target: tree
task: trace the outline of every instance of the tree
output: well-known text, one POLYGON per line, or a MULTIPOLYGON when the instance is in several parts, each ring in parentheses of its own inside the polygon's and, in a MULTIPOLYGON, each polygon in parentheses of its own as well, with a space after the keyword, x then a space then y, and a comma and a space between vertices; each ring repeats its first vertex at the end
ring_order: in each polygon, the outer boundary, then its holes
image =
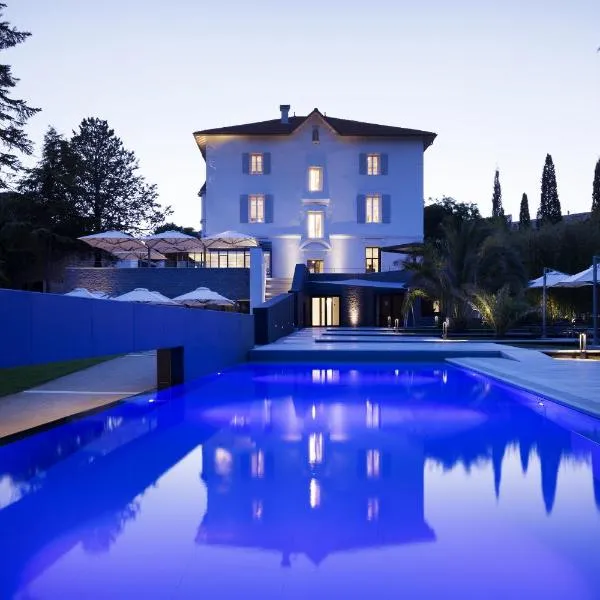
POLYGON ((596 164, 595 168, 593 184, 592 199, 592 207, 591 209, 592 217, 596 219, 600 219, 600 157, 596 164))
POLYGON ((520 206, 519 221, 519 229, 522 230, 531 229, 531 222, 527 194, 523 193, 520 206))
POLYGON ((497 168, 495 172, 493 193, 492 202, 492 217, 497 218, 497 217, 504 218, 504 210, 502 204, 502 199, 501 186, 499 180, 499 171, 497 168))
MULTIPOLYGON (((24 100, 18 100, 10 97, 10 93, 18 81, 12 74, 10 65, 0 64, 0 189, 7 189, 10 177, 22 169, 18 154, 30 155, 32 151, 32 144, 24 132, 23 129, 28 119, 40 110, 28 106, 24 100)), ((21 32, 10 26, 6 21, 0 21, 0 50, 11 48, 23 42, 31 35, 27 32, 21 32)), ((0 18, 6 6, 4 3, 0 3, 0 18)))
POLYGON ((561 208, 557 188, 555 169, 551 155, 547 154, 544 165, 541 186, 541 197, 539 213, 542 224, 550 223, 555 224, 562 220, 561 208))
POLYGON ((191 236, 200 237, 199 232, 191 227, 185 227, 177 225, 175 223, 169 222, 154 228, 154 234, 158 234, 163 233, 169 231, 177 231, 191 236))
POLYGON ((440 199, 429 199, 429 204, 424 207, 424 236, 426 240, 440 239, 443 234, 441 227, 443 223, 451 223, 458 224, 464 221, 480 220, 481 216, 477 205, 470 203, 465 203, 459 202, 448 196, 444 196, 440 199))
POLYGON ((138 174, 138 162, 133 152, 125 149, 122 142, 115 134, 106 121, 98 118, 85 118, 69 143, 75 158, 75 207, 86 223, 86 231, 91 233, 115 229, 134 233, 149 231, 160 225, 171 212, 170 207, 162 208, 157 201, 156 186, 147 184, 142 176, 138 174))

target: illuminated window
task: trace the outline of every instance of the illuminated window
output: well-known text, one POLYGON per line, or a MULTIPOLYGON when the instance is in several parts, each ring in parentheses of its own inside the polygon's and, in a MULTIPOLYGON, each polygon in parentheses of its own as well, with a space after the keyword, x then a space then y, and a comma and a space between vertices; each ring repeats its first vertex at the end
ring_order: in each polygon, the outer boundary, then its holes
POLYGON ((314 509, 320 505, 321 501, 321 491, 319 482, 314 478, 310 480, 309 489, 309 499, 310 507, 314 509))
POLYGON ((379 450, 368 450, 366 458, 366 472, 368 478, 377 478, 380 476, 381 468, 381 455, 379 450))
POLYGON ((381 175, 380 162, 380 155, 376 154, 368 154, 367 157, 367 175, 381 175))
POLYGON ((249 195, 249 210, 248 219, 250 223, 265 223, 265 199, 263 195, 249 195))
POLYGON ((367 273, 374 272, 379 272, 381 264, 380 255, 380 247, 365 247, 365 270, 367 273))
POLYGON ((250 156, 250 174, 263 174, 263 153, 252 153, 250 156))
POLYGON ((309 167, 308 176, 309 174, 309 192, 315 192, 322 191, 323 187, 323 171, 321 167, 309 167))
POLYGON ((324 213, 321 211, 309 211, 307 214, 308 238, 313 239, 319 239, 323 238, 324 234, 324 213))
POLYGON ((381 196, 376 194, 366 196, 365 217, 365 223, 381 223, 381 196))

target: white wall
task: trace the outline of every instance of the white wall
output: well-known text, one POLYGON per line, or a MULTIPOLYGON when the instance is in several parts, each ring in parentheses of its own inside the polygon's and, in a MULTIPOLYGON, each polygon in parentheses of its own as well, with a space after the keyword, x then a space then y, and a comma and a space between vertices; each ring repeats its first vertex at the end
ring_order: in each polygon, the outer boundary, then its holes
MULTIPOLYGON (((288 136, 255 137, 229 136, 208 136, 206 149, 207 163, 207 189, 203 208, 207 235, 226 230, 234 230, 273 241, 273 277, 291 277, 296 263, 312 258, 325 258, 325 268, 348 272, 365 272, 364 247, 369 246, 382 246, 421 240, 423 235, 423 142, 418 139, 397 140, 341 137, 337 135, 318 115, 313 115, 294 133, 288 136), (391 195, 391 224, 357 224, 357 195, 371 193, 391 195), (240 223, 240 194, 272 194, 274 199, 274 223, 240 223), (306 236, 306 209, 317 207, 325 209, 326 216, 325 233, 330 249, 312 244, 304 249, 299 249, 306 236), (251 175, 242 173, 242 155, 246 152, 271 152, 271 173, 267 175, 251 175), (370 176, 359 174, 359 154, 370 153, 388 153, 388 175, 370 176), (307 170, 310 165, 323 166, 325 183, 323 193, 311 194, 307 192, 307 170), (320 144, 312 144, 313 125, 319 125, 320 144), (310 205, 311 199, 319 204, 310 205)), ((397 255, 383 254, 382 270, 390 269, 397 255)))

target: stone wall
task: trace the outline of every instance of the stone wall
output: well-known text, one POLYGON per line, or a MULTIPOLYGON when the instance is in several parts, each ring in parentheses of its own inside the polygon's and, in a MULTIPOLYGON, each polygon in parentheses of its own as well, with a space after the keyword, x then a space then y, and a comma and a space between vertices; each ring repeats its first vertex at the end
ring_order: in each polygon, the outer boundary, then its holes
POLYGON ((101 291, 113 296, 122 294, 137 288, 145 288, 159 292, 171 298, 181 295, 199 287, 207 287, 232 300, 240 300, 249 299, 249 269, 223 268, 87 268, 66 268, 64 282, 51 292, 64 293, 78 287, 86 288, 91 291, 101 291))

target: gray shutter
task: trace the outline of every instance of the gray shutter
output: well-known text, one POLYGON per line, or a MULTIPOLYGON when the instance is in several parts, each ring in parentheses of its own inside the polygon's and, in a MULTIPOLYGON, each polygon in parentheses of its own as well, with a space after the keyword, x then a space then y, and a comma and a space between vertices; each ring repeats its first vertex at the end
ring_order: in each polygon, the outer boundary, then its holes
POLYGON ((357 197, 357 223, 365 223, 366 219, 366 196, 363 194, 359 194, 357 197))
POLYGON ((383 194, 382 197, 382 223, 391 223, 391 198, 389 194, 383 194))
POLYGON ((367 157, 366 153, 360 153, 359 156, 359 174, 362 175, 366 175, 367 173, 367 157))
POLYGON ((265 194, 265 223, 273 223, 274 213, 274 202, 272 194, 265 194))
POLYGON ((241 194, 240 197, 240 223, 249 223, 249 198, 247 194, 241 194))
POLYGON ((250 157, 249 153, 243 153, 242 156, 242 171, 244 174, 248 174, 249 172, 250 161, 250 157))
POLYGON ((387 153, 383 153, 382 155, 381 153, 381 174, 383 175, 387 175, 388 173, 388 155, 387 153))
POLYGON ((266 174, 270 174, 271 172, 271 152, 267 152, 263 154, 263 173, 266 174))

